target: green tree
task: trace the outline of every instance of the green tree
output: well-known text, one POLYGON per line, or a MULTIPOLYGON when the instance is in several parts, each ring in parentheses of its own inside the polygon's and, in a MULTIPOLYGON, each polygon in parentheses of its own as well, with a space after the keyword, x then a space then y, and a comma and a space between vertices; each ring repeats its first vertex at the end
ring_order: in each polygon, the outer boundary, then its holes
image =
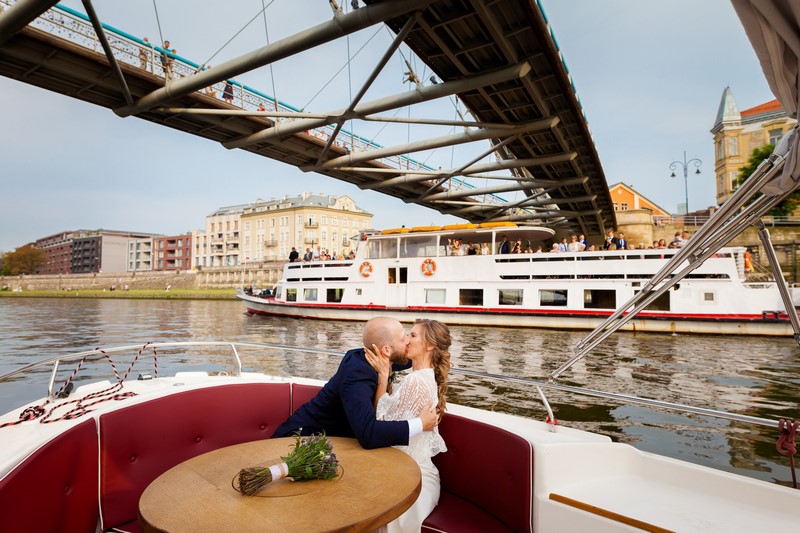
MULTIPOLYGON (((740 167, 739 176, 735 182, 735 186, 737 189, 752 175, 763 160, 767 158, 773 153, 774 145, 768 144, 764 146, 755 148, 752 153, 746 166, 740 167)), ((771 216, 791 216, 800 203, 800 191, 797 190, 767 213, 771 216)))
POLYGON ((6 253, 3 257, 3 270, 8 272, 10 275, 29 274, 35 273, 38 268, 46 263, 47 257, 45 252, 31 245, 26 245, 12 252, 6 253))

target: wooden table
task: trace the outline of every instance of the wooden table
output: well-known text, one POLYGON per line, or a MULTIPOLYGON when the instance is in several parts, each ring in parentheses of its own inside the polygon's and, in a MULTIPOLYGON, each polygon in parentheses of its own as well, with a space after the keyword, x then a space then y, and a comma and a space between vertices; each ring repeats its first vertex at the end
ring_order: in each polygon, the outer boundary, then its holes
POLYGON ((399 516, 413 504, 421 490, 421 476, 417 463, 406 454, 392 448, 364 450, 355 439, 329 437, 340 464, 340 476, 334 479, 299 482, 283 479, 270 484, 255 496, 243 496, 233 488, 232 481, 241 468, 281 463, 280 456, 288 454, 293 438, 271 439, 240 444, 216 450, 190 459, 170 469, 154 480, 143 493, 139 503, 139 522, 144 531, 191 532, 212 532, 278 531, 282 532, 349 531, 372 531, 399 516))

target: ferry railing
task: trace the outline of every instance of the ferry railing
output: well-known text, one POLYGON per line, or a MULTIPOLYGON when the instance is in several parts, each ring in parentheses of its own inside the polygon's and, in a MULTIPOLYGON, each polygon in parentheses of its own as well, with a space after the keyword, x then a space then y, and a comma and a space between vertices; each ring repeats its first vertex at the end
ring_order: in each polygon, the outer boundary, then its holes
MULTIPOLYGON (((450 368, 451 373, 468 377, 519 384, 536 389, 549 389, 576 395, 605 399, 625 404, 632 404, 689 414, 705 416, 754 425, 775 428, 779 428, 779 421, 765 418, 746 415, 635 396, 561 384, 546 380, 509 376, 460 368, 450 368)), ((59 364, 70 361, 78 361, 88 357, 97 359, 103 357, 103 352, 110 354, 153 348, 164 349, 192 347, 208 347, 229 348, 236 367, 235 376, 240 377, 242 373, 242 363, 239 353, 239 348, 254 348, 279 351, 281 353, 309 353, 334 357, 344 357, 341 351, 324 348, 301 347, 277 344, 240 342, 204 341, 189 341, 185 342, 157 342, 140 345, 132 345, 92 350, 36 361, 0 376, 0 383, 39 368, 53 366, 47 392, 48 398, 52 398, 59 364)), ((542 394, 542 400, 552 419, 553 415, 548 403, 542 394)))
MULTIPOLYGON (((55 36, 93 51, 100 55, 105 55, 102 44, 89 20, 81 13, 59 4, 41 14, 29 25, 55 36)), ((162 47, 149 43, 116 28, 103 24, 103 29, 115 59, 128 65, 146 70, 166 80, 167 76, 161 61, 162 47)), ((270 111, 263 112, 263 117, 272 117, 277 122, 281 122, 292 116, 298 116, 302 111, 236 81, 230 80, 234 93, 234 101, 240 109, 256 113, 262 106, 270 111)), ((436 172, 434 168, 405 155, 395 155, 374 160, 388 168, 410 171, 436 172)), ((345 140, 337 140, 335 147, 351 151, 365 151, 379 149, 381 145, 343 129, 340 136, 345 140)), ((191 76, 208 66, 196 64, 176 54, 167 51, 172 61, 172 74, 174 78, 191 76)), ((327 125, 309 130, 307 134, 326 142, 335 131, 335 126, 327 125)), ((454 177, 440 185, 445 190, 476 187, 471 184, 454 177)), ((225 82, 219 82, 201 91, 207 95, 221 100, 225 87, 225 82)), ((483 196, 483 202, 499 205, 507 203, 505 199, 495 195, 483 196)), ((17 4, 16 0, 0 0, 0 7, 11 7, 17 4)))

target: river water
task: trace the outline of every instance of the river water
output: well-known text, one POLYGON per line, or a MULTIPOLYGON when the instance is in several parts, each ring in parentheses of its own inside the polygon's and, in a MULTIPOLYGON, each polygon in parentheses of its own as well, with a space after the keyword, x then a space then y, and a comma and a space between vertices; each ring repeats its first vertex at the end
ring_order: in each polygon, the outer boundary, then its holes
MULTIPOLYGON (((77 299, 30 299, 0 298, 0 375, 34 361, 96 348, 170 341, 243 341, 331 349, 341 352, 359 346, 363 324, 248 316, 239 302, 221 301, 77 299)), ((791 339, 618 333, 560 378, 561 383, 768 418, 800 419, 800 349, 791 339)), ((619 404, 607 400, 547 392, 562 425, 598 432, 645 450, 786 485, 791 479, 787 461, 774 450, 777 430, 728 421, 619 404)), ((584 333, 549 330, 461 327, 453 327, 452 363, 457 368, 542 380, 569 357, 584 333)), ((535 391, 528 386, 452 374, 448 401, 543 420, 547 415, 535 391)), ((338 364, 338 357, 317 355, 288 357, 276 366, 274 361, 244 356, 245 370, 275 373, 276 369, 322 379, 330 377, 338 364)), ((45 396, 49 373, 42 371, 0 384, 0 413, 45 396)), ((96 379, 101 370, 88 367, 78 375, 84 379, 96 379)), ((177 368, 180 362, 158 360, 163 373, 177 368)), ((144 356, 133 373, 149 370, 144 356)), ((75 365, 68 366, 64 380, 75 365)))

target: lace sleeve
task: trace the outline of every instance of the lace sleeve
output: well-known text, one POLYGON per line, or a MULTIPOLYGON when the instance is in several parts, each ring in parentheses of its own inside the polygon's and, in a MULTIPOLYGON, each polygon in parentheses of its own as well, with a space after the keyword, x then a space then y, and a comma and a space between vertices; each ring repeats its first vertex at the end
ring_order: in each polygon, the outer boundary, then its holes
MULTIPOLYGON (((403 380, 393 395, 385 394, 380 398, 377 409, 377 417, 382 420, 406 420, 417 418, 420 411, 431 402, 437 403, 437 388, 432 372, 419 371, 413 372, 403 380)), ((447 449, 443 440, 438 432, 438 428, 434 428, 434 430, 417 435, 411 439, 408 447, 404 447, 406 452, 420 464, 437 454, 447 449)))

